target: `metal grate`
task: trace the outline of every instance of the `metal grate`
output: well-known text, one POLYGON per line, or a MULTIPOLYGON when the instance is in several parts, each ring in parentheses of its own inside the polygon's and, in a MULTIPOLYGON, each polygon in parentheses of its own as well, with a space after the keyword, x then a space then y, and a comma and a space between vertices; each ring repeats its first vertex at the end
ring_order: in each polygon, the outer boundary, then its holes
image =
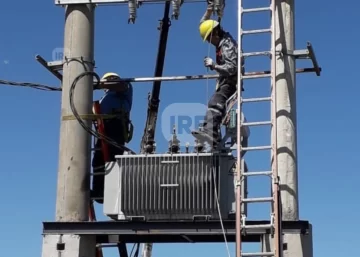
POLYGON ((117 157, 118 163, 118 168, 111 171, 106 176, 104 205, 115 205, 119 208, 111 208, 112 210, 117 209, 117 215, 119 219, 124 219, 137 217, 148 220, 155 219, 194 219, 198 218, 219 219, 219 213, 216 202, 215 185, 220 203, 220 211, 223 218, 227 218, 234 206, 234 175, 233 166, 235 162, 234 157, 227 154, 219 155, 203 153, 205 154, 196 154, 130 155, 117 157), (115 192, 116 184, 118 189, 116 199, 108 190, 115 192))

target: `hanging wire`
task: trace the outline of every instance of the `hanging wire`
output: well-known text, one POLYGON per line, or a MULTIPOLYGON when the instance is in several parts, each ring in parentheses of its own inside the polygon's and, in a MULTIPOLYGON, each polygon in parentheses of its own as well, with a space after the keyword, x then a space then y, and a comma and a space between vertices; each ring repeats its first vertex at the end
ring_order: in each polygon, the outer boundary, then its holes
MULTIPOLYGON (((206 83, 206 96, 205 103, 207 106, 207 104, 209 100, 209 79, 207 76, 206 83)), ((208 43, 207 57, 211 56, 210 55, 210 53, 211 43, 208 43)), ((206 74, 208 77, 209 73, 209 69, 210 68, 206 67, 206 74)), ((211 30, 211 32, 209 36, 210 36, 210 41, 211 41, 213 34, 213 30, 211 30)))
POLYGON ((213 170, 213 174, 214 188, 216 201, 218 213, 220 221, 220 223, 222 230, 223 235, 226 249, 228 257, 231 257, 229 246, 226 236, 226 232, 224 226, 221 212, 220 208, 220 204, 217 189, 216 176, 216 172, 214 167, 213 170))
POLYGON ((61 91, 61 88, 57 87, 49 86, 35 83, 23 82, 17 82, 4 80, 0 80, 0 84, 2 85, 15 86, 22 87, 26 87, 40 90, 47 91, 61 91))

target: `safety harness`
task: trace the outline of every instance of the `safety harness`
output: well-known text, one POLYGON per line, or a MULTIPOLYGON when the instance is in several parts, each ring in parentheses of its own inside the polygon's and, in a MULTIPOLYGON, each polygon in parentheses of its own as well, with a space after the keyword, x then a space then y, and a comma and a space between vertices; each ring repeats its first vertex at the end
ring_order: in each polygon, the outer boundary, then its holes
POLYGON ((132 140, 133 136, 134 127, 130 119, 130 112, 123 109, 113 109, 113 112, 115 116, 114 118, 117 119, 121 120, 124 133, 124 139, 126 143, 128 143, 132 140))
POLYGON ((124 140, 127 144, 128 143, 132 140, 133 136, 134 127, 130 119, 130 112, 126 111, 123 109, 113 109, 112 114, 107 114, 103 115, 99 113, 100 109, 99 111, 95 111, 95 108, 94 108, 96 104, 99 105, 99 101, 95 101, 93 109, 93 113, 98 115, 101 119, 102 120, 112 120, 117 119, 121 120, 123 129, 124 136, 124 140))

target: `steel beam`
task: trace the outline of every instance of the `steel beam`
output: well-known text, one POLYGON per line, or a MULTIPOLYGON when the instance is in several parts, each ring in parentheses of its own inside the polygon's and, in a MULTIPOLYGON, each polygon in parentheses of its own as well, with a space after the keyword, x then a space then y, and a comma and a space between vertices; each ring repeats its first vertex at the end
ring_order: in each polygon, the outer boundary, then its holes
MULTIPOLYGON (((150 242, 159 243, 210 242, 223 242, 225 234, 229 242, 235 242, 235 220, 228 220, 223 221, 224 229, 223 231, 219 221, 182 221, 178 222, 172 221, 154 221, 150 222, 128 221, 110 221, 88 222, 43 222, 43 234, 47 235, 58 234, 93 235, 97 235, 97 243, 115 243, 119 242, 128 243, 143 243, 150 242)), ((309 227, 309 221, 284 221, 282 224, 283 228, 283 232, 288 234, 295 233, 307 234, 309 227)), ((261 228, 253 229, 247 229, 247 233, 243 237, 243 242, 260 242, 261 235, 270 234, 271 230, 261 228)), ((264 225, 269 224, 269 221, 247 221, 245 225, 264 225)))
MULTIPOLYGON (((175 81, 194 80, 217 79, 219 75, 216 74, 212 75, 192 75, 176 76, 154 77, 141 77, 125 78, 121 78, 120 81, 127 82, 144 82, 175 81)), ((63 62, 60 61, 48 62, 42 57, 40 55, 36 55, 36 60, 49 71, 62 81, 62 76, 59 72, 62 68, 63 62)), ((244 79, 266 78, 270 76, 271 71, 267 70, 268 71, 249 72, 245 72, 243 78, 244 79)), ((316 65, 312 68, 302 68, 296 69, 296 73, 305 73, 314 72, 316 73, 321 72, 322 68, 317 65, 316 59, 315 58, 316 65)), ((102 80, 98 89, 109 89, 116 86, 117 82, 109 82, 102 80)), ((297 50, 302 52, 308 50, 297 50)), ((287 53, 291 55, 294 53, 287 53)), ((310 53, 314 56, 313 52, 310 53)))

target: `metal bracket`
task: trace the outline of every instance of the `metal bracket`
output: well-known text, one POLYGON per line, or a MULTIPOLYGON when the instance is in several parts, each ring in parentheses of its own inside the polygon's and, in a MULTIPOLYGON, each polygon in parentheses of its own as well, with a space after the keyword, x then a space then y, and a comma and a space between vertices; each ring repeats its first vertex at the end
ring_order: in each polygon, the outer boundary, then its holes
POLYGON ((286 54, 294 57, 297 59, 311 59, 311 60, 313 64, 313 68, 308 69, 310 68, 303 69, 304 71, 302 72, 309 72, 310 70, 316 73, 317 77, 318 75, 319 77, 322 70, 320 66, 318 64, 312 44, 309 42, 307 42, 307 49, 297 50, 288 50, 286 54))
MULTIPOLYGON (((47 62, 42 56, 38 55, 36 55, 35 59, 44 67, 62 82, 63 76, 59 71, 62 71, 64 62, 63 61, 59 61, 47 62)), ((123 90, 125 90, 124 91, 128 89, 128 85, 126 83, 112 82, 111 81, 101 80, 100 83, 99 87, 94 89, 113 89, 118 91, 123 90)), ((94 86, 96 86, 96 81, 94 81, 94 86)), ((94 69, 96 68, 95 66, 94 69)))
POLYGON ((35 58, 38 62, 50 72, 61 81, 62 81, 63 76, 62 75, 59 71, 60 70, 62 70, 63 64, 63 62, 61 61, 47 62, 42 56, 38 55, 36 55, 35 58))

